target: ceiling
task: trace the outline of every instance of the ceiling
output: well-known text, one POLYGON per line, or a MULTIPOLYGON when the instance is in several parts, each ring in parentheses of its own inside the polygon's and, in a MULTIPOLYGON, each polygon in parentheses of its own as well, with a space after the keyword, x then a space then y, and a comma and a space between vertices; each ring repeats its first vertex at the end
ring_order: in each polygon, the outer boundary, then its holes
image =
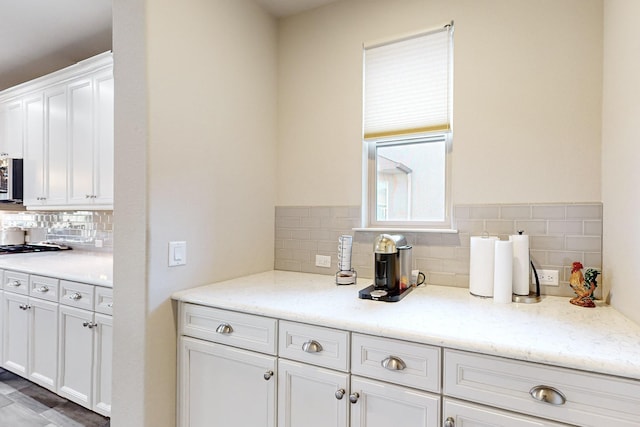
MULTIPOLYGON (((112 45, 112 0, 0 0, 0 91, 24 82, 60 69, 97 54, 111 49, 112 45)), ((336 1, 337 0, 255 0, 274 16, 279 17, 291 15, 336 1)))

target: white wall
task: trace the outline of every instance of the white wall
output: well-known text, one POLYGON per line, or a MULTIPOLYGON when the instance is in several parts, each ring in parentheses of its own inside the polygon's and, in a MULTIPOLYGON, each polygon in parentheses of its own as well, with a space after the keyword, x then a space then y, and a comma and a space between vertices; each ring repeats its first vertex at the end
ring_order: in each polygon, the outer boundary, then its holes
POLYGON ((611 304, 630 318, 640 323, 638 304, 640 300, 640 282, 637 277, 637 269, 640 258, 640 222, 638 215, 640 204, 638 185, 640 181, 640 130, 637 125, 640 114, 640 55, 640 28, 637 23, 640 12, 640 3, 636 0, 606 0, 604 11, 604 74, 602 180, 604 210, 603 215, 603 272, 611 289, 611 304))
POLYGON ((166 0, 114 2, 114 50, 116 81, 116 182, 114 272, 115 301, 113 426, 171 426, 175 424, 176 358, 176 313, 169 296, 175 291, 273 268, 276 112, 276 22, 252 1, 191 0, 178 4, 166 0), (168 241, 184 239, 187 243, 187 266, 168 268, 168 241))
POLYGON ((454 126, 453 203, 576 202, 600 201, 600 159, 602 72, 602 0, 419 0, 345 0, 280 21, 279 29, 279 72, 278 205, 359 205, 361 200, 361 43, 389 38, 455 21, 454 126))

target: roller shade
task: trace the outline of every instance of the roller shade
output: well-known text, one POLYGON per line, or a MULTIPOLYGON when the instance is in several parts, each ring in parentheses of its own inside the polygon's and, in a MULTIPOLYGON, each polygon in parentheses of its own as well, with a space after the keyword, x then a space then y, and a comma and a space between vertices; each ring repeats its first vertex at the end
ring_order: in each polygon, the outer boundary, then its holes
POLYGON ((364 47, 364 139, 371 139, 411 134, 418 134, 433 131, 447 131, 451 129, 452 57, 452 45, 453 25, 450 24, 441 29, 408 37, 392 42, 364 47))

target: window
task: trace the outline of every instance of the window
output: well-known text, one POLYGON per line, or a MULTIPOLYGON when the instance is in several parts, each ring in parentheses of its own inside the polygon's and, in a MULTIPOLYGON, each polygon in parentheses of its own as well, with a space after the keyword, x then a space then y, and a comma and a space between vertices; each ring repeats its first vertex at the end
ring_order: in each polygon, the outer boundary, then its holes
POLYGON ((453 22, 440 29, 406 37, 399 40, 364 47, 364 147, 367 173, 364 174, 363 216, 366 228, 451 228, 449 184, 451 141, 453 22))

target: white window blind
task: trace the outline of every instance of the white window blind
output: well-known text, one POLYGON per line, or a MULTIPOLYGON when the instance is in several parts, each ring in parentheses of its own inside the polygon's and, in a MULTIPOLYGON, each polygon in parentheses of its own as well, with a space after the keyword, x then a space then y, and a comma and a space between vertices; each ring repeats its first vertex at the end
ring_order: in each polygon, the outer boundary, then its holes
POLYGON ((364 48, 364 138, 371 139, 400 135, 415 134, 436 131, 448 131, 451 127, 451 119, 452 39, 453 25, 447 25, 441 29, 408 37, 400 40, 364 48))

